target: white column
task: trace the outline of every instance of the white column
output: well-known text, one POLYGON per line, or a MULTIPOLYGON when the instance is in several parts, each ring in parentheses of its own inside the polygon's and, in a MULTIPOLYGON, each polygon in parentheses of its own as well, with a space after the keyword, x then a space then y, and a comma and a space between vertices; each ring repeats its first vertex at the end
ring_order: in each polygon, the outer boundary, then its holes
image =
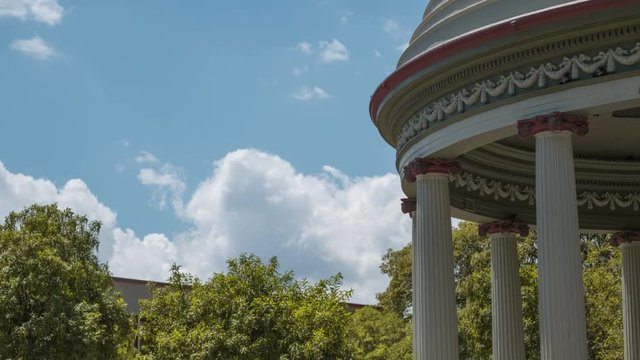
POLYGON ((622 245, 623 299, 624 340, 624 356, 625 360, 640 360, 640 242, 633 242, 622 245))
POLYGON ((542 131, 536 134, 536 207, 537 217, 539 276, 538 280, 539 296, 541 355, 542 360, 587 360, 587 342, 583 277, 579 238, 577 202, 571 131, 542 131))
MULTIPOLYGON (((416 276, 417 272, 416 267, 418 263, 416 256, 417 252, 415 251, 416 247, 416 239, 417 235, 416 230, 416 198, 405 198, 401 199, 402 205, 401 207, 404 214, 409 214, 412 220, 412 247, 413 251, 412 266, 412 301, 413 313, 415 314, 416 302, 416 276)), ((417 354, 419 341, 416 341, 419 337, 416 331, 416 326, 413 326, 413 354, 417 354)), ((415 322, 415 315, 414 316, 414 324, 415 322)))
POLYGON ((414 320, 415 348, 414 359, 423 360, 458 360, 458 342, 453 257, 453 248, 451 228, 448 180, 447 175, 442 173, 417 174, 416 240, 414 250, 414 274, 415 278, 414 291, 414 320))
POLYGON ((624 335, 624 360, 640 360, 640 231, 626 231, 614 234, 611 238, 611 243, 615 246, 620 246, 622 254, 622 281, 623 311, 624 335))
POLYGON ((491 262, 492 284, 491 290, 492 298, 492 342, 493 360, 525 360, 524 330, 523 329, 521 299, 521 289, 519 273, 519 263, 517 251, 517 240, 514 233, 490 233, 491 245, 491 262))
MULTIPOLYGON (((417 297, 416 298, 417 288, 417 283, 416 279, 418 274, 417 267, 418 262, 416 249, 417 247, 416 240, 417 236, 416 225, 417 227, 416 213, 415 209, 411 212, 412 226, 412 247, 413 251, 412 264, 412 308, 414 316, 413 321, 415 325, 415 317, 417 297)), ((415 354, 418 354, 419 335, 417 333, 417 326, 413 326, 413 349, 414 359, 417 358, 415 354)))

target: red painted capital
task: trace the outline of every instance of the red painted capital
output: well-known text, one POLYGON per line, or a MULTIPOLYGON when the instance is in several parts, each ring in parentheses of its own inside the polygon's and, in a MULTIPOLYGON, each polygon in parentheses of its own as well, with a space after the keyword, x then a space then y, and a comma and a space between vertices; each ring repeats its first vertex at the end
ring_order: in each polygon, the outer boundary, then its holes
POLYGON ((485 236, 493 234, 502 233, 516 233, 523 237, 527 236, 529 233, 529 226, 525 224, 516 223, 509 221, 496 221, 487 223, 478 226, 478 231, 480 236, 485 236))
POLYGON ((614 246, 619 246, 626 243, 640 242, 640 231, 621 231, 623 232, 618 232, 611 235, 610 239, 610 243, 614 246))
POLYGON ((570 131, 579 136, 587 135, 589 129, 588 125, 588 121, 586 117, 581 116, 569 113, 554 112, 549 114, 537 116, 530 119, 519 120, 517 123, 519 137, 523 138, 527 138, 546 131, 570 131))
POLYGON ((401 201, 401 209, 404 214, 408 214, 410 215, 414 212, 416 211, 416 199, 414 198, 402 198, 401 201))
POLYGON ((461 166, 457 161, 445 159, 429 158, 417 158, 408 165, 404 167, 404 178, 406 181, 411 183, 416 181, 418 175, 421 175, 433 173, 437 173, 453 175, 461 171, 461 166))

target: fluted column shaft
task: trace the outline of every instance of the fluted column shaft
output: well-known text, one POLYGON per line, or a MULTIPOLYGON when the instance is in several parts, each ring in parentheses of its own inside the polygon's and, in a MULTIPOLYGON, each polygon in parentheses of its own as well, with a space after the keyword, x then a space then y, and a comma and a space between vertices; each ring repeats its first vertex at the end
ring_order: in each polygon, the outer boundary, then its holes
POLYGON ((524 334, 522 318, 521 295, 521 289, 519 273, 519 263, 517 251, 517 240, 515 234, 509 233, 495 233, 490 235, 491 243, 491 265, 492 281, 491 285, 492 301, 492 342, 493 360, 525 360, 524 334))
POLYGON ((640 242, 636 242, 625 243, 621 245, 622 255, 623 305, 624 337, 624 360, 640 360, 640 242))
MULTIPOLYGON (((416 281, 418 272, 417 265, 418 263, 416 247, 417 249, 417 241, 416 243, 417 235, 416 227, 417 225, 416 214, 415 209, 411 212, 412 226, 412 247, 413 251, 412 258, 412 304, 414 317, 413 321, 415 325, 415 317, 417 297, 416 295, 417 289, 416 291, 417 281, 416 281)), ((412 329, 413 333, 413 355, 418 353, 419 334, 417 334, 417 327, 414 325, 412 329)))
POLYGON ((442 173, 428 173, 417 176, 416 240, 414 250, 414 310, 415 348, 414 359, 423 360, 458 360, 458 345, 453 255, 448 180, 447 175, 442 173))
POLYGON ((543 131, 536 134, 536 203, 538 237, 539 297, 541 356, 542 360, 582 360, 587 358, 587 344, 584 291, 579 236, 575 178, 571 131, 543 131))

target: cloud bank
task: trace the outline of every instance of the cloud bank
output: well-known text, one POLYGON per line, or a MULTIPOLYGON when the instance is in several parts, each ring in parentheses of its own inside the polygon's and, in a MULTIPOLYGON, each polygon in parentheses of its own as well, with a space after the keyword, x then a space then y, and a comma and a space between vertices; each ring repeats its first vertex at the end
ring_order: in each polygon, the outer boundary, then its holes
POLYGON ((177 262, 186 270, 204 278, 225 269, 225 260, 249 251, 265 258, 277 255, 284 269, 293 269, 298 276, 319 279, 341 272, 345 278, 345 286, 354 289, 354 302, 375 303, 375 293, 383 290, 389 280, 379 272, 381 257, 387 248, 400 248, 410 241, 410 220, 399 211, 400 185, 396 174, 368 177, 351 177, 332 167, 326 165, 320 174, 302 174, 281 157, 252 149, 242 149, 230 153, 214 163, 211 175, 202 181, 192 193, 183 200, 184 187, 174 185, 174 179, 158 171, 169 164, 157 164, 153 174, 138 179, 153 192, 162 190, 167 197, 181 199, 170 203, 176 216, 187 225, 185 231, 170 237, 160 232, 140 235, 131 230, 116 227, 116 213, 99 202, 81 180, 71 180, 60 189, 50 181, 12 173, 0 166, 0 197, 9 200, 0 206, 0 216, 34 202, 44 203, 54 201, 105 222, 103 245, 111 248, 107 256, 113 274, 120 276, 164 280, 172 263, 177 262))

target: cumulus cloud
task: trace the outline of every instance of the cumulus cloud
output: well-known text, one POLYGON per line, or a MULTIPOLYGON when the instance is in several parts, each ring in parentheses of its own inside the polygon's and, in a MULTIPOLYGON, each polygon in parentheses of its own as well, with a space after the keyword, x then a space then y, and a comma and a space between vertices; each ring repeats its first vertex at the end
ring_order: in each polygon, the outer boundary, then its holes
POLYGON ((30 19, 50 25, 55 25, 59 23, 63 17, 64 11, 63 7, 59 4, 57 0, 0 0, 0 17, 12 17, 24 20, 30 19))
POLYGON ((345 61, 349 59, 349 54, 346 46, 336 39, 334 39, 330 42, 324 41, 319 42, 320 53, 319 57, 321 62, 328 63, 339 61, 345 61))
POLYGON ((114 250, 113 255, 109 263, 111 269, 118 275, 126 275, 127 277, 139 279, 150 279, 158 281, 166 280, 169 271, 173 263, 177 262, 177 250, 175 245, 163 234, 152 233, 145 236, 141 239, 137 237, 132 229, 123 230, 117 227, 113 232, 114 238, 114 250))
POLYGON ((55 50, 50 46, 39 36, 36 36, 30 39, 14 40, 11 44, 11 48, 12 50, 21 52, 39 59, 47 59, 57 54, 56 53, 55 50))
MULTIPOLYGON (((353 302, 373 303, 375 293, 383 290, 389 280, 379 272, 381 257, 388 248, 399 248, 411 241, 410 220, 399 211, 399 199, 402 195, 397 174, 367 177, 351 177, 334 167, 325 166, 319 174, 303 174, 281 157, 252 149, 233 151, 214 163, 211 175, 202 181, 190 195, 175 195, 181 200, 173 204, 176 216, 188 226, 185 230, 170 236, 162 233, 140 234, 117 226, 116 213, 101 203, 84 182, 74 178, 60 188, 50 181, 10 172, 0 164, 0 216, 33 203, 57 202, 103 222, 100 258, 109 260, 110 268, 114 275, 144 279, 165 280, 172 262, 181 264, 185 270, 207 279, 213 272, 226 270, 225 261, 244 252, 255 253, 265 259, 277 255, 284 269, 293 269, 299 277, 307 277, 315 281, 342 271, 346 286, 355 290, 353 302)), ((137 175, 141 183, 182 194, 186 185, 160 162, 137 175)))
POLYGON ((110 258, 113 241, 112 232, 116 225, 116 213, 100 202, 81 179, 70 179, 63 187, 59 188, 52 182, 46 179, 37 179, 30 176, 18 173, 11 173, 0 161, 0 211, 0 217, 5 217, 10 211, 18 211, 25 207, 35 203, 40 204, 58 203, 59 207, 64 208, 68 207, 80 214, 84 214, 91 220, 97 220, 102 222, 101 243, 99 255, 104 260, 110 258))
POLYGON ((330 98, 330 95, 323 89, 317 86, 309 87, 311 86, 301 86, 291 95, 293 99, 304 102, 317 99, 325 99, 330 98))
POLYGON ((130 261, 111 260, 113 272, 144 274, 144 268, 155 267, 164 269, 174 261, 183 265, 185 269, 206 278, 214 271, 224 271, 225 260, 244 252, 253 252, 264 258, 277 254, 284 269, 294 269, 298 275, 315 279, 329 276, 340 270, 344 275, 346 286, 356 289, 354 301, 373 302, 375 293, 383 290, 388 280, 379 271, 381 256, 389 248, 403 247, 411 239, 409 219, 398 210, 401 194, 398 177, 394 174, 372 177, 353 178, 328 165, 318 175, 305 175, 295 170, 291 164, 277 156, 250 149, 231 152, 215 163, 212 175, 201 183, 178 213, 181 218, 192 225, 190 229, 177 235, 169 242, 160 236, 138 238, 131 232, 117 234, 114 252, 120 259, 135 259, 136 254, 150 254, 151 263, 129 265, 130 261))
POLYGON ((164 164, 156 168, 144 168, 140 169, 137 177, 140 183, 153 189, 152 196, 152 201, 157 205, 159 209, 165 209, 168 201, 170 200, 174 208, 180 208, 181 204, 181 198, 182 194, 185 189, 185 184, 180 173, 179 169, 169 164, 164 164))

